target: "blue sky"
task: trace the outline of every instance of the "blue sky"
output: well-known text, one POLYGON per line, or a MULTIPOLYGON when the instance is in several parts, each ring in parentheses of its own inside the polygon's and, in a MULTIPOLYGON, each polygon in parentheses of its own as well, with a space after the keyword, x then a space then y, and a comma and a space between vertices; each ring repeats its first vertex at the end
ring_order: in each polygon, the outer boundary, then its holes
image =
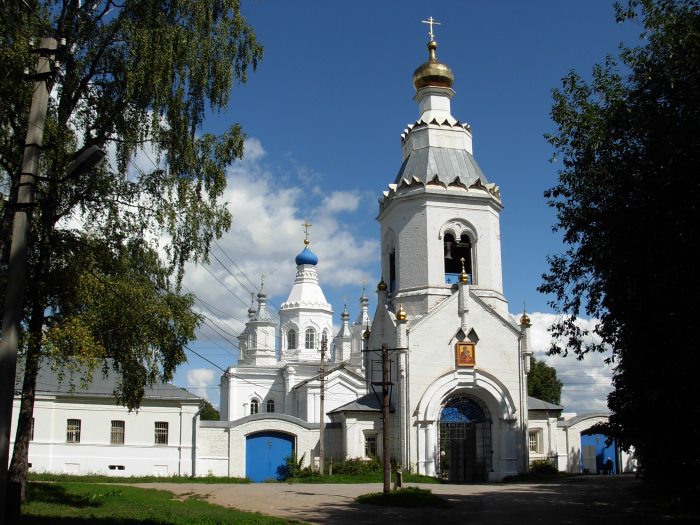
MULTIPOLYGON (((310 220, 312 248, 319 256, 319 276, 328 300, 333 304, 337 322, 346 296, 352 321, 357 315, 362 278, 367 280, 371 312, 375 307, 373 290, 379 279, 378 198, 395 176, 401 162, 400 132, 418 117, 411 77, 414 69, 427 59, 428 26, 420 22, 431 16, 443 24, 435 27, 438 59, 452 67, 456 82, 451 114, 473 127, 475 157, 489 180, 499 185, 505 207, 500 217, 504 286, 512 314, 521 312, 524 302, 536 323, 533 329, 538 357, 543 357, 548 341, 545 329, 556 313, 536 290, 546 266, 546 256, 563 250, 558 234, 552 232, 554 217, 542 194, 556 182, 557 165, 542 134, 554 130, 550 119, 551 91, 571 68, 588 77, 593 65, 616 51, 620 42, 633 43, 642 29, 636 24, 616 24, 611 1, 447 1, 430 3, 413 1, 355 2, 312 1, 298 2, 243 0, 242 9, 265 48, 265 58, 246 84, 234 87, 227 111, 209 117, 203 131, 221 132, 234 122, 240 122, 248 136, 245 158, 230 169, 228 195, 234 226, 212 251, 227 268, 212 259, 209 268, 188 268, 185 285, 207 304, 197 303, 210 320, 193 348, 222 368, 235 362, 234 334, 240 331, 249 299, 247 276, 256 286, 265 273, 265 289, 275 306, 284 301, 295 276, 294 256, 303 248, 303 220, 310 220)), ((565 384, 563 401, 568 411, 604 411, 610 373, 598 355, 579 363, 572 358, 548 358, 565 384)), ((218 368, 192 354, 174 382, 206 396, 218 405, 218 368)))

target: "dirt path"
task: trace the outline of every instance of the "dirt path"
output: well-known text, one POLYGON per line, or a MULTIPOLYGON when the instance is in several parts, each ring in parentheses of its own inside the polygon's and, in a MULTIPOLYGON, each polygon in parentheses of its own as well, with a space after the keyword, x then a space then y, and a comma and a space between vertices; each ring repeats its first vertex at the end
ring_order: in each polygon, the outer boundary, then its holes
POLYGON ((357 495, 381 491, 381 484, 262 484, 236 485, 151 483, 136 485, 146 488, 157 488, 170 491, 179 496, 196 495, 216 504, 311 523, 358 525, 391 521, 398 524, 445 525, 562 523, 571 524, 640 524, 652 522, 697 523, 694 519, 681 520, 664 514, 663 509, 639 498, 640 480, 627 476, 583 476, 542 484, 439 485, 409 484, 431 489, 433 493, 442 495, 453 503, 450 509, 413 509, 382 507, 356 504, 354 500, 357 495))

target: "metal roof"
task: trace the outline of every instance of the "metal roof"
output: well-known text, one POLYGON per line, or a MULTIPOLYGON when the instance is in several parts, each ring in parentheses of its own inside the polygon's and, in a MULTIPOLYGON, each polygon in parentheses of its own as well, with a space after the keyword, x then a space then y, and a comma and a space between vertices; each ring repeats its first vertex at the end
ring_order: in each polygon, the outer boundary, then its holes
MULTIPOLYGON (((347 412, 381 412, 382 408, 381 404, 375 394, 371 393, 360 397, 356 400, 339 407, 328 413, 347 412)), ((394 412, 394 407, 390 405, 390 411, 394 412)))
POLYGON ((414 151, 406 158, 399 171, 395 180, 395 184, 399 184, 404 180, 409 184, 415 180, 425 184, 436 180, 445 185, 453 184, 457 178, 464 186, 469 186, 478 180, 485 185, 489 183, 472 155, 464 149, 459 149, 435 147, 426 147, 414 151))
MULTIPOLYGON (((113 398, 118 382, 118 376, 113 367, 111 359, 107 359, 107 374, 103 375, 103 369, 99 366, 94 370, 92 381, 84 385, 82 379, 82 374, 67 371, 61 379, 58 372, 52 369, 50 362, 43 360, 37 376, 37 393, 49 395, 106 397, 113 398)), ((157 380, 153 385, 145 387, 144 399, 156 399, 187 400, 196 401, 202 399, 197 396, 177 386, 157 380)), ((22 362, 18 362, 15 384, 15 389, 21 391, 23 379, 24 367, 22 362)))
POLYGON ((565 407, 558 405, 554 404, 535 398, 529 395, 527 399, 527 404, 528 410, 557 410, 561 411, 565 407))

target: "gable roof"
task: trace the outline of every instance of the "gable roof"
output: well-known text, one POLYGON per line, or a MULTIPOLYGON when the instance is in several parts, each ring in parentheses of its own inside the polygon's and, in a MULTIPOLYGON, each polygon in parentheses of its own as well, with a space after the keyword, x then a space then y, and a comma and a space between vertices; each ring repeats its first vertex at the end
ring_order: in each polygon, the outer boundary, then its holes
POLYGON ((527 406, 528 410, 557 410, 561 411, 564 407, 559 405, 553 404, 536 398, 528 395, 527 402, 527 406))
MULTIPOLYGON (((113 399, 118 381, 118 375, 115 371, 111 359, 107 359, 107 375, 103 374, 101 366, 94 370, 92 381, 86 385, 82 383, 80 374, 67 372, 63 378, 59 378, 59 374, 53 370, 49 361, 44 360, 37 375, 37 394, 69 396, 87 396, 113 399)), ((198 401, 202 399, 180 387, 157 380, 153 385, 145 387, 144 399, 178 400, 198 401)), ((23 363, 18 362, 15 383, 15 390, 21 391, 24 371, 23 363)))
MULTIPOLYGON (((381 404, 374 393, 364 395, 353 401, 337 408, 330 412, 328 414, 343 412, 381 412, 382 408, 381 404)), ((394 407, 390 405, 390 412, 394 412, 394 407)))

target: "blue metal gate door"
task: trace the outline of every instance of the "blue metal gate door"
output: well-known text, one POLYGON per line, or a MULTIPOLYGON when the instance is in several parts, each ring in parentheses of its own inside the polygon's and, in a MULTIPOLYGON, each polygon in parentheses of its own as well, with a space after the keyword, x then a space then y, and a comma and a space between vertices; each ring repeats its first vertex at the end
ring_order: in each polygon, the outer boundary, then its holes
POLYGON ((581 435, 581 447, 582 455, 581 460, 582 468, 582 472, 592 474, 601 474, 605 473, 612 474, 619 473, 617 462, 617 450, 615 441, 613 440, 610 446, 606 445, 607 436, 600 434, 588 434, 584 431, 581 435), (612 469, 608 470, 605 464, 609 458, 612 463, 612 469))
POLYGON ((285 464, 285 458, 291 455, 294 444, 294 437, 288 434, 267 431, 248 435, 246 439, 246 477, 254 482, 261 482, 271 479, 277 479, 277 468, 285 464))

